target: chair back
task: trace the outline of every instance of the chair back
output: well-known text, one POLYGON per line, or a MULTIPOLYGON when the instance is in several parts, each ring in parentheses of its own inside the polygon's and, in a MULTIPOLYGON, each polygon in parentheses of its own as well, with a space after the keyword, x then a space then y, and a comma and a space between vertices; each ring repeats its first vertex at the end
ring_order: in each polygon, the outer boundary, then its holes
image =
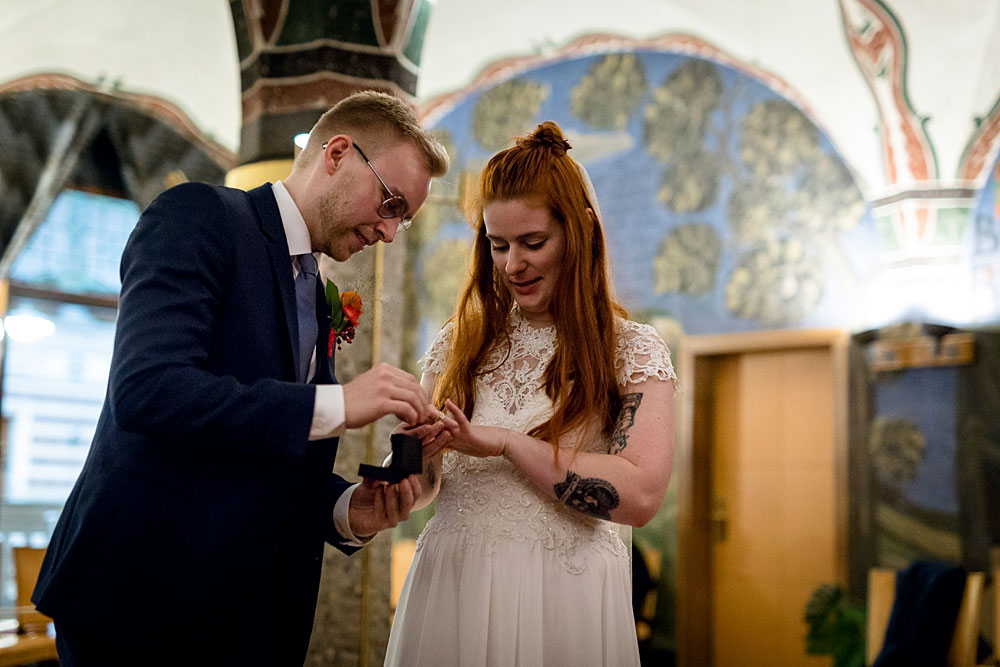
POLYGON ((992 609, 994 626, 993 631, 993 651, 995 659, 1000 660, 1000 567, 994 567, 992 571, 993 604, 992 609))
MULTIPOLYGON (((972 572, 967 574, 965 588, 947 657, 946 667, 973 667, 976 663, 976 654, 980 614, 985 577, 982 572, 972 572)), ((866 665, 872 665, 881 651, 895 598, 896 571, 884 568, 873 568, 869 571, 866 640, 866 665)))
POLYGON ((52 619, 36 610, 30 598, 38 578, 45 553, 45 548, 21 547, 13 547, 14 567, 17 586, 17 596, 16 600, 19 628, 25 632, 45 632, 52 619))

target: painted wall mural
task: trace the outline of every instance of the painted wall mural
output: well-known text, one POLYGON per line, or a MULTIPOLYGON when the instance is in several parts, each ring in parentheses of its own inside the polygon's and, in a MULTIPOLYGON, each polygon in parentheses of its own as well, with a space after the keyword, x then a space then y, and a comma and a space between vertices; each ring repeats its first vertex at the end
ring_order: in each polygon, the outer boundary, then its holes
POLYGON ((454 304, 472 234, 460 209, 460 198, 492 154, 510 145, 513 137, 550 118, 561 124, 574 148, 570 153, 588 168, 597 190, 609 244, 613 274, 619 298, 634 316, 657 325, 668 340, 675 340, 680 332, 709 333, 792 327, 846 326, 863 321, 856 292, 879 267, 881 240, 857 185, 826 136, 798 106, 762 81, 729 65, 683 53, 641 51, 583 55, 539 66, 468 95, 431 124, 450 147, 455 164, 445 182, 436 185, 422 215, 414 277, 420 286, 420 330, 413 347, 422 351, 454 304))
POLYGON ((985 319, 995 314, 1000 307, 1000 193, 1000 156, 998 156, 979 195, 977 203, 972 212, 971 241, 968 245, 971 255, 970 260, 973 288, 973 302, 976 313, 985 319))

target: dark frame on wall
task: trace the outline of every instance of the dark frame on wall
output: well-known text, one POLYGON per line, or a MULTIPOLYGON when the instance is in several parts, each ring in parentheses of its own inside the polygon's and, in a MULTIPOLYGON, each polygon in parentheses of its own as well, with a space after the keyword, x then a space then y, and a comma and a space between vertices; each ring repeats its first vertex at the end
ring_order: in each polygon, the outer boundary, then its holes
POLYGON ((850 418, 849 441, 850 490, 849 592, 857 601, 866 599, 869 569, 879 566, 899 569, 915 559, 936 559, 959 563, 971 571, 987 571, 1000 565, 1000 518, 995 510, 1000 504, 1000 375, 1000 329, 957 329, 947 326, 917 323, 867 331, 852 336, 850 348, 850 418))

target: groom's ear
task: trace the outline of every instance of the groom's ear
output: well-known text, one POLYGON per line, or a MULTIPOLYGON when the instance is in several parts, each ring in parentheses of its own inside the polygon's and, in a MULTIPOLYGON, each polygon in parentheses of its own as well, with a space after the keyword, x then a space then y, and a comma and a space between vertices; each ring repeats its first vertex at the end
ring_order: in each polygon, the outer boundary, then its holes
POLYGON ((331 175, 340 168, 349 153, 353 147, 352 139, 347 135, 339 134, 331 138, 325 145, 323 156, 323 163, 324 171, 329 175, 331 175))

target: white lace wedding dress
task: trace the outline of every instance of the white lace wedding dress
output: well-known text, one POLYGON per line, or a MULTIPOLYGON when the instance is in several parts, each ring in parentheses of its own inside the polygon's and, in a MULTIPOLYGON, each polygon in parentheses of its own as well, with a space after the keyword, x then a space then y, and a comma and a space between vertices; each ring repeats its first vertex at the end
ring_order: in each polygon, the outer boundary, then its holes
MULTIPOLYGON (((433 516, 418 539, 415 555, 403 588, 391 631, 385 664, 404 667, 623 666, 640 664, 631 601, 630 554, 615 524, 577 512, 548 497, 503 457, 473 458, 450 450, 444 455, 441 487, 433 516)), ((543 372, 555 349, 555 327, 532 328, 514 308, 511 317, 511 350, 494 350, 486 367, 500 366, 477 381, 473 423, 504 426, 524 433, 549 418, 553 406, 541 387, 543 372)), ((619 344, 615 354, 619 385, 651 378, 677 382, 666 345, 651 326, 619 319, 619 344)), ((444 327, 425 357, 424 372, 443 371, 449 326, 444 327)), ((608 452, 609 441, 595 442, 586 450, 608 452)))

